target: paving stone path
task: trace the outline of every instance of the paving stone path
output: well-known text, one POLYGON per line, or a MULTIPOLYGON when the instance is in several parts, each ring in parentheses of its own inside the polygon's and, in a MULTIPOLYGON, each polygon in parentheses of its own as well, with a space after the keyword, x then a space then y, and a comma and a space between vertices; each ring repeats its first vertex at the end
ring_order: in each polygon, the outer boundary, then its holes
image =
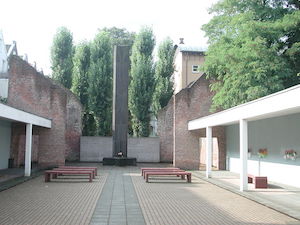
POLYGON ((109 173, 108 177, 104 186, 102 192, 98 201, 94 212, 92 218, 90 225, 144 225, 145 223, 141 208, 140 208, 139 204, 130 175, 125 173, 124 172, 124 168, 113 168, 109 173))

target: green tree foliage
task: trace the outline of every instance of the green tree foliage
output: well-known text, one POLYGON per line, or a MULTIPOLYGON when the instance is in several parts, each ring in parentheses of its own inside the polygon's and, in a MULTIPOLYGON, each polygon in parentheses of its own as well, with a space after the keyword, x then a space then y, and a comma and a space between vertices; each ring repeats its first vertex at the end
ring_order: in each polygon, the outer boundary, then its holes
POLYGON ((83 42, 76 46, 75 53, 73 59, 74 68, 73 69, 73 79, 72 90, 78 97, 83 107, 82 128, 83 126, 82 135, 87 136, 94 135, 96 131, 94 117, 91 113, 89 109, 88 101, 89 97, 89 76, 90 60, 91 56, 89 43, 83 42))
POLYGON ((169 101, 173 94, 173 82, 172 77, 171 77, 174 71, 174 62, 173 64, 175 50, 174 52, 174 49, 173 42, 170 38, 166 38, 160 45, 158 49, 158 61, 155 68, 155 90, 153 95, 153 99, 152 108, 155 116, 156 116, 158 111, 162 108, 167 105, 169 101))
POLYGON ((73 60, 74 67, 73 70, 73 81, 72 90, 79 98, 81 103, 85 106, 87 106, 88 100, 88 90, 89 82, 88 84, 90 61, 91 54, 90 51, 90 47, 88 43, 84 42, 83 42, 76 46, 76 48, 73 60))
POLYGON ((97 130, 96 135, 106 136, 111 135, 112 113, 112 48, 111 39, 110 35, 106 32, 101 31, 99 34, 97 34, 91 45, 91 58, 89 76, 90 76, 89 85, 89 108, 91 112, 95 117, 97 130))
POLYGON ((222 0, 215 5, 210 9, 215 15, 209 23, 203 26, 210 43, 203 69, 206 73, 213 81, 211 88, 216 93, 213 99, 212 111, 218 108, 228 108, 275 92, 299 83, 299 76, 297 76, 300 70, 300 20, 299 1, 291 0, 222 0))
POLYGON ((51 65, 52 73, 52 77, 66 87, 70 89, 72 84, 72 74, 73 64, 72 60, 73 56, 73 37, 71 32, 65 27, 59 27, 54 37, 53 42, 51 49, 51 59, 52 67, 51 65))
POLYGON ((113 47, 115 45, 127 45, 132 46, 135 38, 135 34, 134 32, 130 32, 128 31, 124 28, 110 27, 112 28, 104 28, 99 31, 101 31, 109 33, 111 37, 113 47))
POLYGON ((129 87, 129 109, 131 113, 132 119, 132 127, 134 136, 141 136, 145 137, 149 136, 150 108, 152 101, 152 94, 154 90, 154 73, 152 53, 155 45, 155 40, 152 29, 147 27, 143 27, 137 36, 133 45, 132 53, 131 58, 131 81, 129 87))

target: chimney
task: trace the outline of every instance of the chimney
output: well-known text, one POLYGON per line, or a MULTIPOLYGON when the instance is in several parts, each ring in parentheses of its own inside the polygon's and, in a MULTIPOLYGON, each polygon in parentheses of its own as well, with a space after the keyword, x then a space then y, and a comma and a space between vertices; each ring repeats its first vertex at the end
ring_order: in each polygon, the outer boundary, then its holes
POLYGON ((179 42, 180 40, 179 44, 184 44, 184 38, 179 38, 179 42))

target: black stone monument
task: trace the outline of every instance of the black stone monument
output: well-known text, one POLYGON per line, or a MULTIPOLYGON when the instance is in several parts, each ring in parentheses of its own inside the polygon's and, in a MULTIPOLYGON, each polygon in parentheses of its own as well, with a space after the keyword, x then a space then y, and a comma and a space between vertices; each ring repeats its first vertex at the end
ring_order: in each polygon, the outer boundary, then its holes
POLYGON ((113 132, 113 153, 111 158, 103 158, 103 165, 116 165, 121 166, 132 165, 136 165, 136 158, 127 158, 128 122, 128 87, 129 75, 128 77, 130 63, 129 58, 129 54, 130 46, 114 46, 114 63, 113 86, 113 122, 112 126, 113 132))

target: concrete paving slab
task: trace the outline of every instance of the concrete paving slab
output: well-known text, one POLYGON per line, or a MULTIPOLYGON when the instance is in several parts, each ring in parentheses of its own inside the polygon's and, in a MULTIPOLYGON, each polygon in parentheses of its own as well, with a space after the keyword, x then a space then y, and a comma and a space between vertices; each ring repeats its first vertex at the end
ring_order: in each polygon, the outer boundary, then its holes
MULTIPOLYGON (((97 217, 98 218, 102 215, 106 219, 106 223, 111 225, 116 224, 120 225, 123 224, 133 224, 137 222, 141 225, 146 224, 135 192, 134 187, 131 180, 131 177, 128 173, 128 169, 130 172, 130 167, 124 167, 120 168, 116 167, 103 167, 109 174, 99 199, 95 208, 91 222, 91 224, 95 223, 97 217), (134 209, 134 211, 131 210, 134 209)), ((105 222, 102 220, 98 222, 105 222)), ((135 167, 132 168, 136 169, 135 167)))

